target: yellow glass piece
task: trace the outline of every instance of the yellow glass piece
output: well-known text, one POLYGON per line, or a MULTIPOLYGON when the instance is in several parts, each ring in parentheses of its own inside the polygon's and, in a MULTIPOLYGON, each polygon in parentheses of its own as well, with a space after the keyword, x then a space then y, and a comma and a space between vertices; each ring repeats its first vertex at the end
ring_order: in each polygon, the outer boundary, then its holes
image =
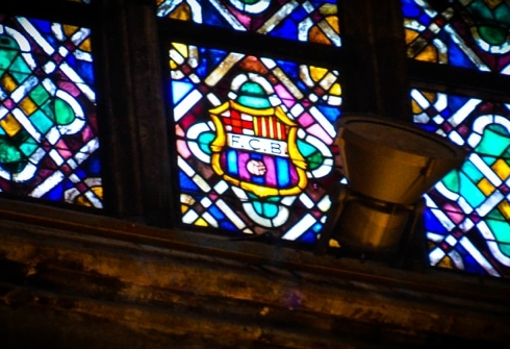
POLYGON ((168 17, 174 19, 185 21, 190 21, 191 19, 191 10, 188 4, 183 2, 176 9, 170 13, 168 17))
POLYGON ((310 41, 312 42, 330 45, 332 44, 330 40, 319 27, 315 26, 313 26, 312 28, 311 26, 308 36, 310 41))
POLYGON ((206 227, 209 225, 203 218, 201 218, 197 219, 194 223, 194 225, 196 225, 206 227))
POLYGON ((421 91, 422 95, 432 104, 436 101, 437 97, 437 93, 433 92, 431 92, 421 91))
MULTIPOLYGON (((421 91, 421 93, 430 104, 434 104, 437 98, 437 94, 435 92, 431 92, 421 91)), ((412 109, 413 113, 416 114, 423 112, 423 108, 414 100, 411 101, 412 109)))
POLYGON ((445 256, 436 266, 445 268, 452 269, 454 268, 454 265, 452 260, 449 256, 445 256))
POLYGON ((79 28, 75 26, 67 25, 63 25, 63 29, 64 33, 67 37, 71 37, 79 28))
POLYGON ((312 79, 316 82, 320 81, 328 72, 328 70, 327 69, 313 66, 310 66, 310 75, 312 79))
POLYGON ((182 57, 187 58, 189 57, 189 53, 188 46, 184 44, 177 43, 173 43, 173 46, 174 48, 182 57))
POLYGON ((329 89, 330 94, 337 96, 341 96, 342 92, 341 85, 338 83, 333 84, 333 85, 330 90, 329 89))
POLYGON ((330 239, 329 242, 329 247, 334 248, 339 248, 341 247, 339 243, 336 239, 330 239))
POLYGON ((412 42, 419 36, 419 32, 412 30, 406 29, 405 32, 405 38, 406 44, 408 44, 412 42))
POLYGON ((510 219, 510 204, 508 201, 504 200, 497 206, 499 210, 506 220, 510 219))
POLYGON ((0 125, 8 135, 12 137, 13 136, 17 134, 21 129, 21 126, 14 116, 12 114, 8 114, 7 116, 3 118, 0 122, 0 125))
POLYGON ((187 212, 190 208, 189 206, 183 204, 182 206, 181 204, 181 213, 183 214, 187 212))
POLYGON ((320 7, 319 11, 322 15, 330 17, 335 17, 336 19, 337 9, 337 5, 335 4, 325 4, 320 7))
POLYGON ((91 42, 90 38, 88 38, 82 42, 79 46, 79 49, 86 52, 91 52, 91 42))
POLYGON ((506 161, 502 159, 499 159, 491 166, 494 171, 499 177, 501 179, 504 181, 510 176, 510 167, 506 161))
POLYGON ((413 99, 411 102, 412 110, 413 114, 420 114, 423 110, 419 104, 413 99))
POLYGON ((325 18, 327 22, 334 30, 337 34, 340 34, 339 26, 339 22, 337 17, 335 16, 329 16, 325 18))
POLYGON ((483 194, 487 196, 493 193, 495 189, 495 188, 490 182, 487 178, 483 178, 477 185, 479 189, 483 192, 483 194))
MULTIPOLYGON (((76 197, 74 201, 76 205, 77 204, 82 206, 93 207, 92 203, 91 203, 85 195, 81 194, 76 197)), ((91 187, 90 189, 94 194, 97 197, 102 200, 103 196, 103 188, 99 186, 94 186, 96 187, 91 187)))
POLYGON ((25 97, 19 104, 20 107, 27 116, 31 115, 31 114, 37 110, 37 106, 29 97, 25 97))
POLYGON ((436 48, 432 45, 427 45, 421 52, 414 57, 417 60, 428 62, 432 62, 437 63, 438 61, 438 53, 436 48))
POLYGON ((492 10, 498 6, 504 1, 502 0, 483 0, 483 1, 487 6, 488 7, 492 10))
POLYGON ((9 93, 16 89, 18 85, 11 75, 6 73, 2 78, 0 81, 0 85, 1 84, 4 91, 9 93))

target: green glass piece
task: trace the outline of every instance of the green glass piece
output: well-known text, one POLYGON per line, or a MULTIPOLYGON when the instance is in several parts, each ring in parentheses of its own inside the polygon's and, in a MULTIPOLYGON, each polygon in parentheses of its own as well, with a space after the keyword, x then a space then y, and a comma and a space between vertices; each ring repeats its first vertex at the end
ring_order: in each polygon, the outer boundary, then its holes
POLYGON ((486 197, 470 179, 464 174, 460 172, 459 176, 460 182, 460 194, 465 197, 466 201, 473 207, 477 207, 485 201, 486 197))
POLYGON ((503 126, 495 124, 491 124, 485 128, 482 137, 481 141, 475 149, 476 152, 484 154, 498 157, 502 155, 507 149, 510 145, 510 138, 507 130, 503 126))
POLYGON ((501 221, 506 221, 505 217, 502 214, 498 209, 494 209, 490 211, 485 217, 487 219, 501 221))
POLYGON ((201 150, 205 153, 211 155, 212 153, 210 146, 212 142, 215 138, 215 134, 211 132, 205 132, 201 134, 200 134, 198 138, 198 144, 201 150))
POLYGON ((258 83, 252 82, 246 82, 239 88, 239 94, 236 100, 241 105, 257 109, 269 108, 271 105, 265 92, 263 88, 258 83))
MULTIPOLYGON (((459 186, 460 188, 458 172, 455 170, 451 170, 442 180, 444 185, 450 190, 457 193, 459 192, 459 186)), ((466 163, 463 168, 463 170, 466 165, 466 163)))
POLYGON ((40 110, 36 110, 30 117, 30 120, 34 125, 42 134, 46 134, 50 128, 54 126, 53 122, 47 117, 47 115, 40 110))
POLYGON ((13 61, 19 53, 19 47, 14 39, 4 35, 0 37, 0 69, 8 69, 13 61))
POLYGON ((503 2, 494 9, 495 18, 499 22, 497 23, 506 24, 508 29, 509 26, 510 28, 510 4, 503 2))
POLYGON ((509 222, 496 220, 489 219, 485 221, 495 236, 497 241, 499 242, 506 243, 510 243, 510 227, 509 222))
POLYGON ((11 137, 5 136, 0 136, 0 165, 6 170, 12 173, 17 173, 21 171, 26 165, 28 160, 20 151, 11 137))
POLYGON ((27 64, 25 60, 20 56, 19 56, 15 58, 9 71, 17 80, 19 82, 24 80, 28 76, 32 74, 33 73, 29 66, 27 64), (18 76, 20 76, 20 79, 18 79, 18 76))
POLYGON ((64 125, 69 124, 74 120, 75 116, 74 112, 69 104, 63 100, 59 98, 58 98, 54 100, 55 112, 55 119, 56 123, 60 125, 64 125))
POLYGON ((279 211, 279 206, 272 203, 256 201, 253 201, 252 203, 255 210, 258 214, 267 218, 275 218, 279 211))
POLYGON ((497 46, 504 44, 506 42, 507 34, 507 30, 502 28, 495 27, 489 26, 478 26, 478 32, 483 40, 492 45, 497 46))
POLYGON ((481 38, 489 44, 498 46, 504 44, 507 40, 507 36, 510 25, 510 10, 504 2, 490 10, 483 0, 474 0, 467 8, 475 21, 481 38))
POLYGON ((39 147, 36 141, 31 138, 28 139, 28 140, 23 143, 19 146, 19 150, 28 157, 34 153, 39 147))
MULTIPOLYGON (((470 161, 466 161, 463 166, 462 168, 462 172, 463 172, 470 178, 475 182, 479 182, 481 179, 485 177, 485 175, 470 161)), ((491 158, 492 161, 495 158, 491 158)), ((458 185, 457 183, 457 187, 458 189, 458 185)))
POLYGON ((499 247, 502 253, 510 257, 510 244, 499 244, 499 247))
POLYGON ((313 170, 321 166, 324 161, 324 157, 322 153, 319 152, 317 148, 312 145, 301 140, 299 140, 296 142, 300 152, 306 160, 309 166, 309 170, 313 170))
POLYGON ((35 103, 39 106, 43 105, 48 99, 50 96, 46 89, 42 86, 41 85, 37 85, 30 93, 29 95, 34 102, 35 103))
POLYGON ((266 0, 241 0, 244 4, 251 5, 261 1, 268 1, 266 0))

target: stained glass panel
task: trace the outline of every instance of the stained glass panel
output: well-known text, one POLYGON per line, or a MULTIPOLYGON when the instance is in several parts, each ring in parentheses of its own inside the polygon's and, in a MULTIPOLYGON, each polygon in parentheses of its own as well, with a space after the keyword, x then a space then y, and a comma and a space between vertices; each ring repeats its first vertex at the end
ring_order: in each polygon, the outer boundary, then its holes
POLYGON ((510 75, 510 0, 455 0, 445 1, 423 0, 402 0, 408 57, 418 60, 504 74, 510 75))
POLYGON ((435 132, 468 149, 470 154, 460 169, 452 171, 444 178, 425 196, 427 204, 425 215, 426 232, 429 246, 429 256, 431 265, 510 278, 510 104, 497 103, 484 100, 415 89, 411 92, 415 122, 431 132, 435 132))
POLYGON ((100 208, 102 204, 102 189, 98 153, 99 145, 97 134, 93 68, 89 29, 45 21, 0 15, 0 191, 4 193, 38 198, 100 208))
POLYGON ((257 234, 269 233, 287 240, 314 242, 325 221, 331 202, 326 189, 333 166, 335 128, 334 123, 340 115, 341 93, 337 71, 293 62, 214 49, 174 43, 170 49, 171 93, 178 159, 182 223, 191 225, 216 228, 236 233, 257 234))
POLYGON ((298 41, 319 43, 328 45, 341 46, 340 34, 337 12, 337 0, 320 0, 316 1, 298 0, 281 0, 277 1, 263 0, 157 0, 158 16, 233 29, 237 31, 248 31, 266 35, 298 41))

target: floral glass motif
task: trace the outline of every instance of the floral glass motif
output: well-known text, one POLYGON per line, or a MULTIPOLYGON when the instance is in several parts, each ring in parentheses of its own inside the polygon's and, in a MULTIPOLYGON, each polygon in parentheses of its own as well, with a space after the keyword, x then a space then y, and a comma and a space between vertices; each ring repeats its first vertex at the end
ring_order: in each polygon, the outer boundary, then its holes
POLYGON ((285 240, 314 242, 324 223, 331 204, 327 191, 334 163, 335 152, 333 142, 336 132, 334 125, 340 114, 341 94, 337 71, 286 61, 202 47, 174 43, 170 49, 171 92, 178 158, 180 195, 183 224, 216 228, 234 233, 257 234, 270 233, 285 240))
POLYGON ((509 75, 510 71, 510 0, 453 0, 445 1, 423 0, 402 0, 408 57, 424 61, 509 75))
POLYGON ((337 0, 320 0, 316 1, 300 0, 280 0, 276 1, 268 0, 157 0, 158 9, 157 16, 228 28, 240 31, 248 31, 297 41, 312 42, 341 47, 340 32, 337 13, 337 0))
POLYGON ((97 133, 93 69, 89 29, 45 21, 0 15, 0 191, 4 193, 101 208, 102 204, 102 189, 98 151, 99 147, 97 133))
POLYGON ((479 99, 414 89, 411 93, 415 123, 430 131, 445 136, 453 142, 466 148, 470 153, 462 167, 449 173, 426 195, 425 227, 429 246, 430 265, 504 277, 510 277, 510 111, 510 104, 497 103, 479 99))

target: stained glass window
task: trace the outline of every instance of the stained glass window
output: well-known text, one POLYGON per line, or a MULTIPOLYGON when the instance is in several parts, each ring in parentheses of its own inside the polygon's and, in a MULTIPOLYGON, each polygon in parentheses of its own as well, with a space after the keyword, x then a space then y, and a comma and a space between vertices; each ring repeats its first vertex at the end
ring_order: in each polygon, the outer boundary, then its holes
POLYGON ((510 104, 500 103, 474 98, 414 89, 411 94, 415 122, 428 130, 447 137, 453 142, 470 150, 470 154, 460 169, 452 171, 439 182, 432 191, 425 196, 427 205, 425 216, 426 233, 429 245, 429 257, 431 265, 497 276, 510 277, 510 104))
POLYGON ((295 62, 204 47, 173 43, 170 49, 171 92, 178 158, 180 197, 183 223, 194 226, 218 228, 237 233, 262 234, 268 231, 285 240, 314 242, 324 223, 331 201, 326 189, 327 176, 333 169, 333 139, 336 134, 334 123, 340 115, 341 93, 337 71, 295 62))
POLYGON ((90 36, 90 29, 42 20, 0 15, 0 191, 7 194, 25 196, 100 208, 102 207, 102 189, 98 148, 94 84, 90 36))
POLYGON ((510 75, 510 1, 500 0, 452 0, 446 1, 424 0, 402 0, 405 22, 408 57, 418 60, 467 68, 510 75))
POLYGON ((337 46, 341 45, 337 12, 337 0, 320 0, 316 1, 298 0, 281 0, 277 1, 263 0, 157 0, 158 10, 158 16, 162 17, 227 28, 239 31, 248 31, 296 41, 311 42, 337 46))

